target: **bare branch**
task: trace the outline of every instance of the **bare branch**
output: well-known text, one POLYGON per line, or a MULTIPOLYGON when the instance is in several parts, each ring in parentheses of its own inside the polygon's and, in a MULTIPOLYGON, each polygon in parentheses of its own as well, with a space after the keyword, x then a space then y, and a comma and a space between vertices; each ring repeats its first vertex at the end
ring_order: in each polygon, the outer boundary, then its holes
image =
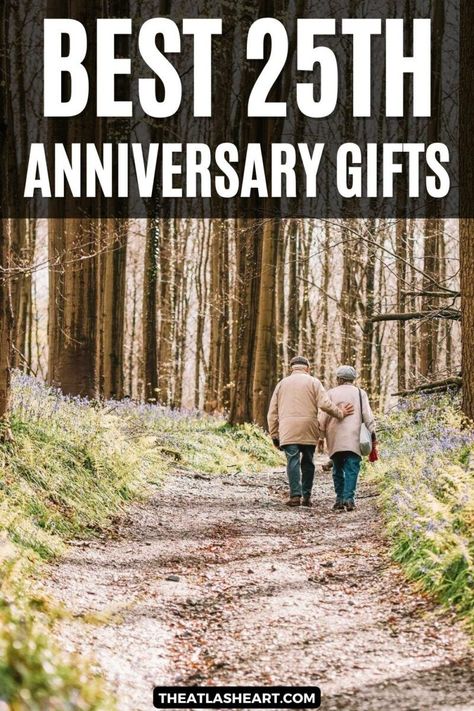
POLYGON ((458 376, 454 376, 441 380, 422 384, 410 390, 405 390, 397 393, 393 393, 393 396, 400 397, 404 397, 423 392, 427 393, 436 392, 440 392, 448 390, 449 388, 456 387, 458 388, 462 386, 462 377, 458 376))
POLYGON ((371 320, 373 322, 392 321, 406 321, 426 319, 436 319, 457 320, 461 320, 461 312, 457 309, 447 309, 431 310, 425 311, 406 313, 380 314, 374 316, 371 320))
POLYGON ((403 291, 402 294, 406 296, 421 297, 439 298, 448 299, 456 299, 461 297, 460 292, 453 291, 447 290, 442 292, 421 290, 419 291, 403 291))

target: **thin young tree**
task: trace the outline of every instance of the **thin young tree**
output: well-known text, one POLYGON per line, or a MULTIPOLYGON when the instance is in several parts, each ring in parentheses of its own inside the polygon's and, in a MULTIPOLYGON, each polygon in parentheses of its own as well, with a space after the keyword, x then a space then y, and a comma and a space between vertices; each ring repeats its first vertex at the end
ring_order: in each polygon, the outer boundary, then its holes
MULTIPOLYGON (((160 264, 165 215, 159 200, 159 186, 156 186, 155 194, 147 203, 147 223, 144 268, 143 287, 142 332, 142 375, 145 399, 149 401, 155 401, 159 394, 158 360, 159 356, 158 351, 159 326, 158 321, 158 292, 160 276, 160 264)), ((163 124, 150 124, 150 141, 161 143, 165 138, 163 124)), ((162 17, 168 16, 171 12, 172 0, 161 0, 158 4, 158 14, 162 17)), ((161 84, 158 88, 158 94, 163 93, 164 88, 161 84)))
MULTIPOLYGON (((9 274, 11 266, 11 241, 9 227, 0 207, 0 440, 6 440, 11 439, 11 432, 8 422, 11 394, 12 339, 13 331, 13 318, 11 296, 11 284, 9 274)), ((0 106, 0 158, 2 157, 4 140, 3 140, 5 125, 1 114, 2 110, 0 106)), ((4 25, 4 20, 0 14, 0 22, 4 25)), ((0 103, 3 103, 2 98, 0 92, 0 103)), ((2 181, 3 191, 6 184, 2 181)), ((2 204, 4 198, 2 194, 2 204)))
MULTIPOLYGON (((444 239, 443 222, 439 218, 437 208, 432 208, 432 214, 425 220, 424 241, 424 281, 423 288, 426 293, 422 298, 422 311, 428 311, 435 310, 439 305, 438 299, 430 294, 433 290, 433 285, 439 284, 441 268, 440 261, 440 241, 444 239)), ((428 132, 428 143, 434 143, 440 134, 442 111, 442 76, 443 70, 442 51, 445 28, 444 5, 444 0, 433 0, 432 7, 432 19, 433 35, 435 39, 432 66, 433 83, 432 90, 432 98, 434 109, 428 132)), ((420 332, 420 374, 426 378, 432 378, 437 369, 439 333, 439 321, 428 318, 421 323, 420 332)))
POLYGON ((10 275, 11 261, 11 236, 5 213, 5 209, 8 202, 8 176, 7 163, 8 145, 7 122, 8 83, 7 78, 6 51, 8 32, 8 10, 7 3, 2 3, 0 10, 0 174, 0 272, 0 439, 5 441, 11 438, 11 432, 8 421, 11 395, 12 334, 13 328, 10 275))
POLYGON ((147 223, 144 265, 142 325, 143 337, 143 374, 144 396, 147 401, 154 401, 157 396, 158 387, 157 352, 157 335, 158 331, 157 318, 157 295, 158 273, 158 246, 160 223, 158 218, 148 218, 147 223))
POLYGON ((363 385, 371 399, 374 386, 373 379, 373 374, 374 330, 374 324, 372 320, 375 308, 375 292, 376 272, 377 254, 378 250, 377 245, 378 232, 376 220, 372 219, 367 221, 367 231, 371 238, 367 246, 366 257, 366 261, 364 269, 364 320, 362 340, 362 358, 361 377, 363 385))

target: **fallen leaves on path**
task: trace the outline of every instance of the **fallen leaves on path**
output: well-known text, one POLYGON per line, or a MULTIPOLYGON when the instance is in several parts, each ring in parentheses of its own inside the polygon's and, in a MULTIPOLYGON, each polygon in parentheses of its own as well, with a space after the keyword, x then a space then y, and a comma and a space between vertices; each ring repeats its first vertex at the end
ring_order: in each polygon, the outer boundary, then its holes
POLYGON ((133 508, 118 532, 118 540, 73 548, 49 582, 49 590, 77 612, 123 608, 120 624, 75 628, 69 624, 60 631, 66 643, 96 658, 121 697, 120 711, 146 711, 151 708, 151 690, 154 684, 251 684, 320 685, 323 693, 323 710, 374 711, 433 711, 446 708, 473 709, 474 673, 468 639, 450 615, 439 612, 427 598, 414 592, 390 562, 373 493, 364 488, 356 513, 333 513, 330 476, 320 474, 313 509, 290 510, 281 504, 286 490, 282 472, 248 475, 237 474, 212 479, 184 471, 169 479, 164 491, 148 504, 133 508))

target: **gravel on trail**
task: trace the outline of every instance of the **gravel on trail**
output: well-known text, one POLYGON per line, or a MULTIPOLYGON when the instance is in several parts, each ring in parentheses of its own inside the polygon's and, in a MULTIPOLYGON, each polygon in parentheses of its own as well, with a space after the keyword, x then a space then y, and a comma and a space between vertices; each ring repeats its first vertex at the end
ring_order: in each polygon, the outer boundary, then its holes
POLYGON ((290 685, 321 686, 325 711, 443 711, 474 710, 474 664, 470 641, 451 613, 442 610, 408 584, 399 569, 391 562, 374 491, 362 482, 357 510, 352 513, 332 512, 333 494, 330 474, 318 472, 312 509, 289 509, 283 505, 286 493, 285 474, 283 470, 256 474, 236 474, 209 478, 188 472, 176 472, 148 503, 132 507, 111 538, 75 543, 64 560, 53 566, 45 586, 48 593, 65 604, 73 617, 59 624, 58 636, 64 648, 85 654, 118 695, 120 711, 151 711, 154 685, 290 685))

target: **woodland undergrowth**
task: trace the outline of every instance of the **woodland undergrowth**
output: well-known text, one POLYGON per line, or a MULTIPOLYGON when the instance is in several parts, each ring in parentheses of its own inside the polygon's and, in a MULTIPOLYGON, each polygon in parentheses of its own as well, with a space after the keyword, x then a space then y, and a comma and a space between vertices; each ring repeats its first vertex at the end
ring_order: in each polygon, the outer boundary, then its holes
POLYGON ((63 611, 41 594, 39 582, 44 564, 65 552, 68 540, 103 535, 125 511, 128 503, 149 497, 154 487, 159 487, 165 476, 179 469, 213 474, 270 467, 280 462, 279 457, 261 430, 249 425, 232 429, 222 420, 193 412, 168 410, 155 405, 142 405, 131 402, 94 403, 80 398, 66 398, 58 390, 46 387, 34 379, 17 374, 13 383, 12 442, 0 445, 0 704, 13 711, 105 711, 114 707, 99 679, 94 677, 83 661, 60 651, 52 640, 51 627, 63 611))
POLYGON ((459 405, 454 397, 424 396, 401 402, 396 409, 383 418, 380 424, 381 458, 374 468, 370 465, 366 470, 377 480, 394 559, 400 563, 410 579, 444 605, 455 609, 466 621, 474 634, 474 430, 463 418, 459 405))

